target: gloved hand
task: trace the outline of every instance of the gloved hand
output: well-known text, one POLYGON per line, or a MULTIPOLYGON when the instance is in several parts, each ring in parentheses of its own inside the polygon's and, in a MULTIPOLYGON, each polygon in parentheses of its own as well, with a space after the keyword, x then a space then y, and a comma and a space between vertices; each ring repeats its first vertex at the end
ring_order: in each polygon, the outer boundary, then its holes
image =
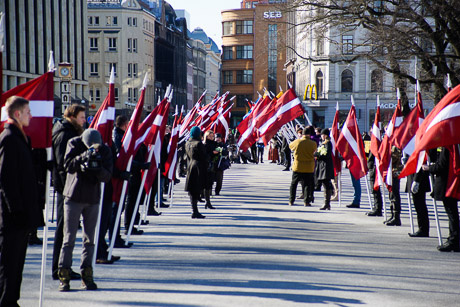
POLYGON ((405 155, 402 157, 401 156, 401 161, 402 165, 405 165, 407 162, 409 158, 409 156, 405 155))
POLYGON ((121 171, 119 175, 120 179, 125 180, 123 181, 129 180, 130 176, 130 172, 125 171, 121 171))
POLYGON ((415 181, 413 181, 411 187, 411 192, 414 194, 418 193, 420 187, 420 183, 415 181))
POLYGON ((147 163, 144 163, 140 165, 141 169, 145 169, 143 170, 149 169, 149 168, 151 164, 150 162, 145 162, 147 163))

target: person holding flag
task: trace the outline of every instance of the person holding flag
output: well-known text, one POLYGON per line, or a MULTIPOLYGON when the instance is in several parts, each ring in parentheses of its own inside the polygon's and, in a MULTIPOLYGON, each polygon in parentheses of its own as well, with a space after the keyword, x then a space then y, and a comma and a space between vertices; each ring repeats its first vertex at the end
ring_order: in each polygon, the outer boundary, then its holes
POLYGON ((188 160, 187 175, 184 190, 188 192, 190 199, 193 213, 192 214, 192 219, 202 219, 206 217, 199 213, 197 204, 200 198, 200 194, 205 187, 207 168, 207 155, 205 147, 201 140, 201 131, 199 127, 196 126, 191 128, 190 133, 190 137, 185 146, 186 153, 188 160))
POLYGON ((37 182, 35 175, 30 144, 30 140, 26 135, 23 128, 28 126, 32 117, 28 100, 17 96, 11 96, 6 102, 5 107, 8 118, 4 129, 0 136, 0 252, 0 306, 18 306, 17 301, 19 301, 22 276, 26 255, 29 234, 31 230, 44 225, 43 214, 38 202, 37 182))

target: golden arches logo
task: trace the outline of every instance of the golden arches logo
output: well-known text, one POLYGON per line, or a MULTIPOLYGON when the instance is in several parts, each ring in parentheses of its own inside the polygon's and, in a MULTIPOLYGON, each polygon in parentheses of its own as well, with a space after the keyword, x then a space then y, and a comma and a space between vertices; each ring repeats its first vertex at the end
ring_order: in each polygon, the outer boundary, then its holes
POLYGON ((305 89, 304 96, 303 95, 303 100, 307 100, 307 98, 310 100, 312 100, 313 92, 314 89, 314 100, 318 100, 318 93, 317 89, 316 84, 311 85, 309 84, 308 84, 305 89))

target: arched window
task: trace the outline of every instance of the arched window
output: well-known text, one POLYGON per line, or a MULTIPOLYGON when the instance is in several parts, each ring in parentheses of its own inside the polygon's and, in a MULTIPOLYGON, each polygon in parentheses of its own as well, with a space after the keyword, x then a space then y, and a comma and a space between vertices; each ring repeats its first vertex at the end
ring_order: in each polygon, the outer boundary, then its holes
POLYGON ((381 70, 376 69, 371 72, 371 92, 383 92, 383 74, 381 70))
POLYGON ((346 69, 342 72, 341 79, 341 92, 353 92, 353 74, 351 70, 347 69, 346 69))
POLYGON ((323 96, 323 85, 324 79, 323 74, 321 70, 319 70, 316 74, 316 88, 318 97, 322 98, 323 96))

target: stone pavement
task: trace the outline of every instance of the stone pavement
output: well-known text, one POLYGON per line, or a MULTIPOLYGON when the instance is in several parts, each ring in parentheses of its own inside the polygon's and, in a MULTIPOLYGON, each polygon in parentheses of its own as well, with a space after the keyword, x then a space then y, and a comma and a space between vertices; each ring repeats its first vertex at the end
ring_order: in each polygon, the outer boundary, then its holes
MULTIPOLYGON (((331 211, 318 211, 323 199, 322 192, 317 192, 314 207, 306 208, 299 199, 292 208, 287 205, 291 172, 283 172, 281 166, 265 163, 257 165, 234 165, 225 174, 222 196, 214 196, 212 201, 217 210, 205 210, 202 204, 200 210, 207 218, 203 220, 191 220, 188 197, 183 191, 184 177, 176 188, 173 207, 163 210, 162 216, 149 218, 151 224, 143 227, 146 234, 132 237, 135 245, 129 249, 115 249, 115 255, 121 256, 121 260, 111 265, 96 265, 95 280, 100 290, 91 292, 79 290, 80 282, 71 281, 72 292, 62 293, 58 292, 58 282, 51 279, 50 268, 52 247, 48 247, 47 273, 43 306, 233 306, 322 306, 326 305, 345 306, 460 306, 460 253, 440 253, 435 249, 438 244, 430 201, 429 207, 432 225, 430 238, 408 238, 409 224, 406 193, 402 193, 404 213, 401 227, 388 227, 382 224, 383 218, 365 216, 368 206, 365 186, 362 179, 363 196, 360 209, 349 209, 344 206, 351 202, 352 188, 348 172, 343 175, 343 203, 333 202, 331 211)), ((28 250, 20 306, 38 306, 41 253, 41 247, 31 246, 28 250)), ((447 235, 447 221, 442 205, 440 209, 442 232, 447 235)), ((74 269, 78 270, 80 246, 74 252, 74 269)), ((50 234, 52 239, 55 224, 51 225, 50 234)), ((79 234, 77 246, 82 242, 79 234)))

